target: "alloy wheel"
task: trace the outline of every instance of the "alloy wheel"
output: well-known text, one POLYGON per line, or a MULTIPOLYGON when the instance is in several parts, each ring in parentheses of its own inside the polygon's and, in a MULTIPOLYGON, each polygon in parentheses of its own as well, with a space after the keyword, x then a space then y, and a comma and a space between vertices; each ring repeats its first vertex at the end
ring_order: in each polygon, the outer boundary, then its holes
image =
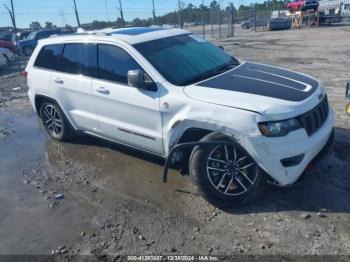
POLYGON ((52 136, 57 137, 63 134, 63 121, 59 113, 55 107, 55 106, 51 104, 47 104, 44 108, 42 112, 44 112, 42 114, 43 122, 46 128, 51 134, 52 136))
POLYGON ((245 152, 234 145, 230 146, 226 145, 220 145, 212 149, 207 160, 207 175, 213 187, 221 193, 227 195, 239 195, 248 191, 254 184, 258 175, 258 166, 252 158, 245 152))

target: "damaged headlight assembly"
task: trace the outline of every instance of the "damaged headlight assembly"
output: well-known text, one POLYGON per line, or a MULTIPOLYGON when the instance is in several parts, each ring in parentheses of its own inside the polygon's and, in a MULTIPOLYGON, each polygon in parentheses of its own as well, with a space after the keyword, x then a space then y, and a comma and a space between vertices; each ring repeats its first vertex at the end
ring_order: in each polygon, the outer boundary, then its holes
POLYGON ((264 136, 271 137, 280 137, 288 135, 290 132, 298 129, 302 127, 299 122, 296 118, 291 118, 291 119, 280 121, 274 121, 262 122, 258 123, 258 126, 260 131, 264 136))

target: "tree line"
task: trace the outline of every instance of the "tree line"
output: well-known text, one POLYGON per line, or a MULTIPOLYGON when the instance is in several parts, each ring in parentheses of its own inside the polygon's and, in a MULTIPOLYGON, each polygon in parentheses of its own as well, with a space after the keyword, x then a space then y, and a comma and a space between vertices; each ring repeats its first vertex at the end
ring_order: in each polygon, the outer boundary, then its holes
MULTIPOLYGON (((229 12, 231 11, 229 6, 223 7, 220 6, 219 2, 214 0, 208 5, 202 5, 196 6, 191 3, 187 5, 181 2, 180 3, 178 9, 160 16, 153 18, 144 19, 136 18, 126 23, 127 26, 140 26, 163 25, 176 25, 190 23, 198 25, 203 23, 208 24, 224 23, 227 20, 229 12)), ((234 22, 240 22, 249 19, 255 14, 258 16, 268 17, 273 10, 281 10, 285 9, 286 1, 268 0, 262 3, 246 5, 240 5, 237 10, 234 6, 233 9, 234 22)), ((114 21, 101 21, 95 20, 90 23, 86 23, 81 25, 84 29, 90 30, 114 27, 113 28, 123 27, 123 20, 119 17, 114 21)), ((58 27, 49 21, 46 22, 43 28, 39 22, 35 21, 30 24, 30 30, 38 30, 42 28, 50 29, 58 27)), ((67 30, 71 30, 74 26, 68 25, 64 26, 67 30)))

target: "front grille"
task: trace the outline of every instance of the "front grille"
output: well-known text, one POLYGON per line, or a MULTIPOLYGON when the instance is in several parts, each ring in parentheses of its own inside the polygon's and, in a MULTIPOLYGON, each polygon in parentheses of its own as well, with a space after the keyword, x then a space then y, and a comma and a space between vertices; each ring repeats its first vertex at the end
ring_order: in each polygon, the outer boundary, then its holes
POLYGON ((323 99, 316 107, 309 111, 298 117, 298 119, 301 125, 306 131, 309 136, 313 134, 323 125, 327 118, 329 113, 329 109, 327 96, 325 95, 323 99))

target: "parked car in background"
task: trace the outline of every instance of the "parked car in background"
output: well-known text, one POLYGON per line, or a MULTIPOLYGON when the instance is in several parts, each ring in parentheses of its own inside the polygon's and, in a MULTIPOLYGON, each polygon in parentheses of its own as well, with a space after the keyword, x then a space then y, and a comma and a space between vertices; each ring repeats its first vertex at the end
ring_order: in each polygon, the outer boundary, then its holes
POLYGON ((10 50, 11 52, 16 53, 17 53, 17 49, 15 44, 11 41, 6 41, 0 40, 0 48, 5 48, 10 50))
MULTIPOLYGON (((250 19, 246 21, 244 21, 241 23, 241 27, 244 29, 249 29, 254 27, 254 19, 250 19)), ((266 26, 268 25, 268 21, 266 19, 262 19, 258 18, 255 21, 255 27, 261 27, 266 26)))
POLYGON ((304 3, 305 4, 301 7, 301 11, 304 11, 311 10, 309 11, 318 10, 319 5, 319 1, 317 0, 305 0, 304 3))
POLYGON ((2 69, 7 66, 7 61, 5 57, 0 53, 0 69, 2 69))
POLYGON ((299 11, 301 10, 301 6, 304 4, 304 0, 293 0, 293 1, 287 4, 287 9, 291 12, 299 11))
POLYGON ((12 41, 12 36, 13 34, 11 32, 7 31, 0 31, 0 40, 5 41, 12 41))
POLYGON ((13 52, 8 49, 4 48, 0 48, 0 54, 1 54, 6 58, 7 62, 10 62, 15 60, 15 56, 13 52))
POLYGON ((31 32, 32 31, 25 31, 17 33, 17 37, 19 41, 21 40, 25 40, 31 32))
POLYGON ((30 56, 37 45, 38 44, 38 40, 50 37, 51 35, 60 34, 62 30, 58 29, 54 29, 52 30, 46 30, 34 31, 29 34, 25 40, 23 40, 19 41, 19 47, 20 53, 25 55, 26 56, 30 56))
POLYGON ((313 10, 317 10, 319 5, 319 4, 318 0, 293 0, 293 1, 287 4, 287 9, 291 12, 302 11, 313 10))

